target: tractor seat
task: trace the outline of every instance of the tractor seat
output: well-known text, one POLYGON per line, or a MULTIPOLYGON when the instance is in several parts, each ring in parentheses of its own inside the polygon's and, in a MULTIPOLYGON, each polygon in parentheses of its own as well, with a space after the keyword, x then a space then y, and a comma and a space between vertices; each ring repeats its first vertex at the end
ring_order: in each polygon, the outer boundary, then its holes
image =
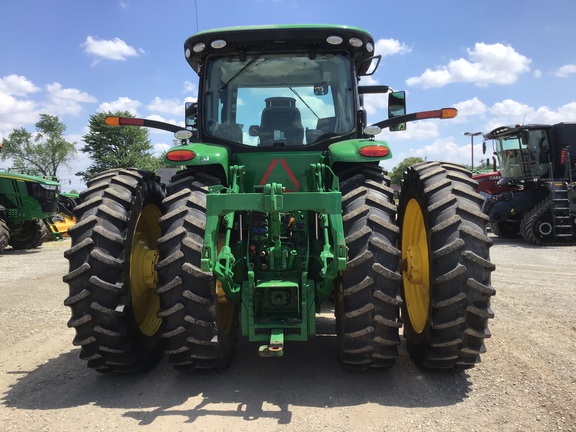
POLYGON ((266 106, 262 112, 260 126, 255 125, 250 127, 249 132, 250 136, 258 136, 260 140, 259 146, 290 146, 303 144, 304 130, 301 120, 301 115, 299 109, 295 107, 296 99, 288 97, 272 97, 265 100, 266 106))

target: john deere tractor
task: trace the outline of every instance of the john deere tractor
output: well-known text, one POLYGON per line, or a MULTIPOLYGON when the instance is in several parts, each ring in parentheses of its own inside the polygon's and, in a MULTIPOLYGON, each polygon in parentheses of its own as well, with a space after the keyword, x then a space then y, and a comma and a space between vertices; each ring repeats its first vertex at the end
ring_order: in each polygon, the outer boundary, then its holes
POLYGON ((47 240, 52 228, 52 218, 57 212, 58 203, 59 183, 55 181, 41 177, 22 174, 10 171, 0 171, 0 253, 8 245, 15 249, 33 249, 39 247, 47 240))
POLYGON ((316 334, 316 316, 322 306, 334 308, 337 351, 342 367, 365 370, 391 367, 398 355, 402 324, 407 347, 416 364, 430 369, 472 368, 481 358, 489 332, 492 264, 488 253, 491 243, 485 232, 487 217, 481 212, 482 197, 475 192, 476 183, 461 165, 430 161, 410 167, 405 173, 398 208, 387 175, 378 163, 392 156, 388 143, 374 139, 382 129, 405 130, 407 121, 455 117, 456 109, 444 109, 406 114, 404 92, 391 92, 387 86, 359 86, 360 77, 372 74, 379 62, 371 35, 361 28, 327 25, 292 25, 230 28, 201 32, 184 41, 185 59, 199 77, 199 101, 186 105, 184 127, 146 119, 107 117, 107 125, 149 127, 173 132, 179 143, 166 153, 165 162, 180 169, 165 187, 153 173, 134 169, 105 171, 91 180, 75 210, 77 224, 69 230, 73 245, 65 254, 69 262, 67 306, 72 310, 68 325, 76 330, 75 342, 88 366, 102 372, 129 372, 150 368, 164 352, 175 368, 190 371, 224 367, 231 361, 239 331, 250 341, 258 342, 260 356, 278 357, 294 342, 305 341, 316 334), (369 126, 363 102, 364 95, 389 93, 389 119, 369 126))

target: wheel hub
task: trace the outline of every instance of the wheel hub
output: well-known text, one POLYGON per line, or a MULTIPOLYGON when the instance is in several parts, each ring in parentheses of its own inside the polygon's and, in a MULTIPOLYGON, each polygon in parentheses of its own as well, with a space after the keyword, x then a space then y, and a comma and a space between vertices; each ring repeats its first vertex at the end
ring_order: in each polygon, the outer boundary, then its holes
POLYGON ((422 254, 419 245, 414 245, 408 246, 406 256, 407 261, 406 276, 412 284, 421 284, 423 275, 422 268, 423 264, 422 259, 422 254))
POLYGON ((552 225, 548 222, 541 222, 538 226, 537 228, 538 232, 541 236, 547 236, 551 235, 553 230, 552 225))
POLYGON ((156 316, 160 305, 159 298, 155 291, 158 281, 157 273, 155 269, 159 254, 156 248, 156 242, 160 235, 158 220, 161 216, 159 209, 153 205, 148 205, 142 210, 136 225, 133 237, 130 261, 130 290, 133 313, 141 332, 148 336, 154 335, 161 325, 161 319, 156 316))
POLYGON ((430 298, 430 275, 428 238, 423 215, 417 200, 412 197, 407 205, 402 226, 402 258, 401 263, 403 274, 404 298, 411 325, 415 332, 422 333, 428 321, 430 298))

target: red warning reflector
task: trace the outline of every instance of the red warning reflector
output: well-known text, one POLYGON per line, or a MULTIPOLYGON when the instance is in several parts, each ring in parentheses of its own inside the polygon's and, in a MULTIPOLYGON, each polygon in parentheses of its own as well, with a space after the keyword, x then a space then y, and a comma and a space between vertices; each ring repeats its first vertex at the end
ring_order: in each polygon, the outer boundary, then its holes
POLYGON ((384 146, 378 146, 374 145, 372 146, 366 146, 359 149, 359 154, 366 157, 383 157, 388 155, 389 153, 389 148, 384 146))
POLYGON ((193 151, 189 150, 172 150, 166 154, 166 158, 171 161, 178 162, 187 161, 191 160, 195 157, 195 153, 193 151))

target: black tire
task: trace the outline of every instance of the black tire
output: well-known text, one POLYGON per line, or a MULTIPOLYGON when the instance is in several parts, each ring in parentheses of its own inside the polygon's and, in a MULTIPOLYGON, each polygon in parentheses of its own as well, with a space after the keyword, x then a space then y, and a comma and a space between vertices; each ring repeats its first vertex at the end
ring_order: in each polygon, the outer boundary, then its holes
POLYGON ((496 293, 491 284, 491 272, 496 268, 490 261, 489 250, 492 243, 486 232, 487 216, 480 211, 483 200, 475 191, 477 184, 464 167, 446 163, 426 162, 412 166, 405 171, 398 211, 402 257, 403 281, 402 296, 403 300, 402 315, 408 351, 416 364, 422 367, 437 369, 470 368, 480 361, 480 354, 486 351, 484 342, 490 335, 487 324, 493 313, 490 307, 490 298, 496 293))
POLYGON ((8 246, 10 238, 10 232, 7 223, 2 219, 0 219, 0 253, 2 253, 7 246, 8 246))
POLYGON ((338 350, 341 366, 350 369, 368 369, 389 367, 393 366, 398 355, 397 347, 400 343, 399 332, 400 323, 399 316, 400 301, 399 296, 401 277, 397 270, 397 265, 400 254, 397 248, 398 229, 395 223, 396 211, 389 179, 380 167, 372 167, 364 165, 350 169, 340 174, 340 188, 343 195, 343 223, 349 257, 347 267, 336 289, 336 313, 338 350))
POLYGON ((12 233, 8 243, 12 248, 17 250, 34 249, 40 247, 47 239, 49 234, 47 229, 42 220, 38 221, 29 221, 24 223, 24 228, 19 228, 18 233, 12 233))
POLYGON ((523 238, 529 242, 536 245, 547 245, 554 244, 555 242, 552 208, 553 203, 548 197, 540 202, 523 216, 520 225, 520 232, 523 238))
POLYGON ((88 183, 88 187, 81 195, 83 203, 76 207, 77 224, 70 229, 71 247, 64 253, 69 262, 69 272, 63 279, 69 286, 69 295, 63 304, 71 308, 72 316, 67 325, 75 329, 74 345, 81 347, 80 358, 87 361, 87 366, 101 372, 111 372, 122 373, 143 371, 153 366, 161 358, 163 351, 160 330, 161 319, 157 317, 159 299, 155 293, 156 281, 154 266, 157 259, 156 241, 160 236, 159 219, 164 212, 162 202, 165 193, 154 173, 130 169, 105 171, 88 183))
POLYGON ((488 224, 491 231, 494 234, 498 237, 504 239, 514 239, 520 237, 520 223, 513 221, 504 221, 502 222, 490 223, 488 224))
POLYGON ((219 298, 216 285, 216 280, 212 273, 204 272, 200 269, 206 221, 206 196, 209 185, 220 184, 220 180, 208 174, 199 173, 194 176, 185 172, 177 175, 168 187, 168 196, 164 202, 167 212, 160 222, 163 234, 159 241, 160 260, 157 266, 159 277, 159 286, 157 291, 161 302, 161 309, 159 314, 163 319, 162 336, 165 340, 165 349, 170 361, 176 369, 190 371, 219 368, 228 366, 233 356, 238 330, 238 306, 219 298))

